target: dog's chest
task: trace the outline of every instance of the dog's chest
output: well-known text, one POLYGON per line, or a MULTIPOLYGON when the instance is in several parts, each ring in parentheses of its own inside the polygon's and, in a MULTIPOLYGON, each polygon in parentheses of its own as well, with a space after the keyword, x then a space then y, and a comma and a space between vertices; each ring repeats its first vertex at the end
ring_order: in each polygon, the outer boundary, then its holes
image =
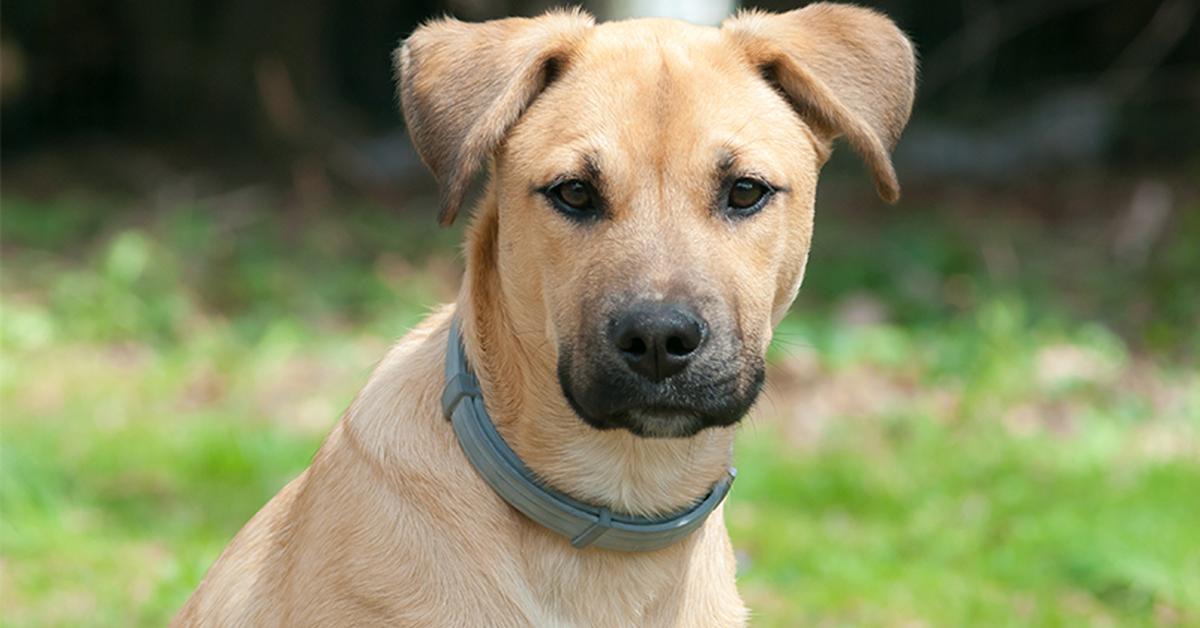
POLYGON ((692 587, 704 588, 704 583, 687 581, 708 570, 691 569, 691 559, 706 560, 702 552, 697 552, 690 542, 659 551, 646 553, 619 553, 591 550, 579 551, 557 542, 538 539, 539 550, 523 554, 530 596, 538 601, 540 613, 550 626, 642 626, 665 605, 670 605, 692 587))

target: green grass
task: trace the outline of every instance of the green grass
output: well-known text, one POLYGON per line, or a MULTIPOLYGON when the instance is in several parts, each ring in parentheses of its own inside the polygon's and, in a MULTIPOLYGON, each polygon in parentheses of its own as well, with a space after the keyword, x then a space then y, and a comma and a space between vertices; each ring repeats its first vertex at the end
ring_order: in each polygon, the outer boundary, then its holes
MULTIPOLYGON (((767 397, 742 432, 736 457, 740 472, 726 515, 741 562, 740 586, 760 625, 1180 625, 1200 623, 1200 380, 1196 367, 1198 287, 1195 210, 1144 265, 1112 266, 1088 244, 1014 220, 978 233, 947 212, 910 210, 868 220, 822 213, 805 290, 778 334, 767 397), (999 272, 979 251, 1009 246, 1020 264, 999 272)), ((163 625, 235 531, 302 467, 391 341, 457 288, 456 233, 366 207, 306 216, 198 205, 149 214, 77 197, 38 202, 6 197, 2 206, 3 296, 0 323, 0 602, 5 626, 163 625)))

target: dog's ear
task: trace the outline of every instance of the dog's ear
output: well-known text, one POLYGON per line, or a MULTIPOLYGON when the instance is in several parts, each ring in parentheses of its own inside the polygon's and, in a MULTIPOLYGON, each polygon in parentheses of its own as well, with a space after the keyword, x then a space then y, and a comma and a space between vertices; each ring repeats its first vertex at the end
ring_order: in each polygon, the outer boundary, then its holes
POLYGON ((829 142, 842 134, 863 158, 874 177, 879 195, 890 203, 899 198, 899 186, 889 153, 909 119, 915 92, 916 61, 912 44, 890 19, 870 9, 847 5, 820 3, 782 14, 770 14, 756 11, 744 12, 726 21, 722 27, 759 70, 787 99, 823 141, 829 142))
POLYGON ((452 223, 473 177, 483 160, 495 149, 531 102, 567 63, 593 24, 593 18, 580 11, 554 11, 536 18, 513 18, 473 24, 446 18, 427 23, 416 30, 393 55, 399 95, 407 127, 418 154, 433 173, 441 188, 439 222, 444 225, 452 223))

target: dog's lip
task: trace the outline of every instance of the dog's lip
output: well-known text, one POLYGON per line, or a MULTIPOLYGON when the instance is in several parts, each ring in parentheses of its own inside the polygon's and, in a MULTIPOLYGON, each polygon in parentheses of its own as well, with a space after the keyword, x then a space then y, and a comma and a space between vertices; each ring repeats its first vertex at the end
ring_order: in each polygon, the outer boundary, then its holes
POLYGON ((645 437, 662 437, 675 438, 692 436, 705 426, 700 421, 699 415, 693 412, 664 414, 659 412, 649 413, 644 413, 637 411, 630 411, 625 414, 625 419, 621 422, 621 426, 638 436, 645 437))
POLYGON ((603 412, 599 413, 586 412, 570 390, 564 390, 565 397, 578 414, 587 414, 589 418, 596 418, 607 421, 623 418, 652 418, 656 419, 673 418, 686 418, 693 419, 704 414, 703 408, 692 407, 683 403, 665 403, 652 401, 645 403, 631 403, 627 406, 623 406, 613 412, 603 412))
POLYGON ((689 366, 685 371, 690 376, 669 378, 657 383, 649 383, 617 368, 597 369, 594 361, 592 371, 583 382, 574 379, 572 365, 575 354, 569 349, 560 353, 558 368, 559 388, 569 406, 580 420, 598 430, 625 429, 639 435, 639 431, 654 432, 672 431, 672 435, 691 433, 708 427, 729 426, 737 423, 748 413, 760 391, 764 372, 761 360, 745 356, 737 362, 738 370, 733 372, 731 360, 689 366), (696 430, 684 430, 682 426, 692 424, 699 426, 696 430))
POLYGON ((697 409, 678 405, 651 404, 623 408, 619 411, 597 415, 588 412, 576 404, 572 404, 577 414, 586 422, 601 429, 621 428, 627 430, 640 437, 687 437, 695 434, 702 425, 698 424, 702 420, 703 412, 697 409))
POLYGON ((674 404, 651 403, 640 405, 632 405, 621 407, 618 411, 598 414, 586 410, 575 398, 572 392, 564 389, 563 391, 571 407, 582 417, 586 419, 597 419, 605 423, 632 418, 653 418, 660 419, 669 417, 680 419, 694 419, 704 414, 701 409, 684 405, 674 404))
POLYGON ((684 406, 673 405, 650 404, 643 406, 632 406, 624 409, 623 413, 631 416, 661 418, 693 418, 699 414, 696 409, 684 406))
POLYGON ((703 412, 697 408, 671 403, 645 403, 641 405, 624 406, 615 412, 603 412, 599 413, 591 412, 577 400, 571 390, 563 389, 563 393, 572 409, 583 419, 593 424, 605 424, 610 425, 624 423, 627 419, 642 418, 666 419, 664 418, 694 419, 700 416, 703 412))

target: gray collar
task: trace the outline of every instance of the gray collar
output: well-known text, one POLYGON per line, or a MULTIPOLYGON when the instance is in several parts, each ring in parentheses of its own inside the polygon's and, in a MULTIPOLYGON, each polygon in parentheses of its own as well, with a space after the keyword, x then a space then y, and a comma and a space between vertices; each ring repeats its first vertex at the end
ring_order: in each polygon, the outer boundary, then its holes
POLYGON ((446 360, 446 384, 442 398, 444 414, 451 421, 459 444, 477 472, 501 498, 535 522, 569 540, 575 548, 593 546, 616 551, 648 551, 663 548, 681 540, 699 527, 726 496, 737 471, 733 467, 713 486, 709 494, 691 507, 667 517, 654 519, 618 514, 604 508, 580 502, 551 488, 538 479, 503 440, 485 409, 477 380, 468 365, 456 316, 451 324, 446 360))

